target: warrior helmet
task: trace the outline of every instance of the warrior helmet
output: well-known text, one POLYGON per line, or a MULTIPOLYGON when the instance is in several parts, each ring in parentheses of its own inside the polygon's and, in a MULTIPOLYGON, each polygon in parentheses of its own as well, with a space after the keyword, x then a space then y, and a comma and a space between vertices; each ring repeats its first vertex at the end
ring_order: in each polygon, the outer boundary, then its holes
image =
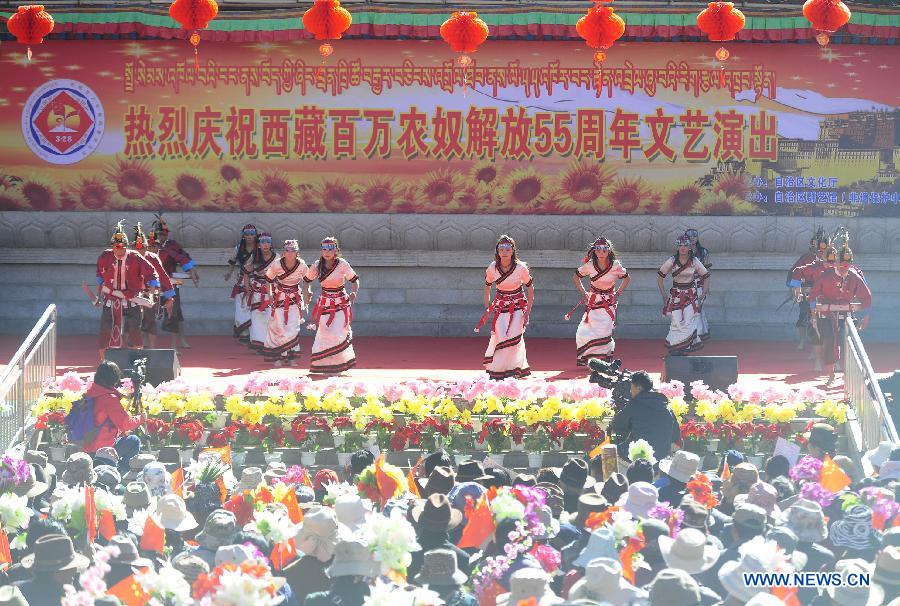
POLYGON ((140 250, 144 248, 147 242, 145 235, 143 232, 141 223, 138 221, 134 228, 134 249, 140 250))
POLYGON ((156 234, 157 238, 162 237, 170 231, 167 223, 163 217, 161 212, 155 214, 155 219, 151 226, 151 231, 156 234))

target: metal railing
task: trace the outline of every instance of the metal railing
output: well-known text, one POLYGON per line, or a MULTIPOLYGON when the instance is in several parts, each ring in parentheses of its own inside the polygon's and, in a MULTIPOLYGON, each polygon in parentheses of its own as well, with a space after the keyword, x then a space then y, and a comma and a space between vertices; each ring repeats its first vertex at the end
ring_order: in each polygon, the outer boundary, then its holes
POLYGON ((17 351, 8 365, 0 375, 0 445, 10 447, 26 438, 26 421, 28 413, 41 394, 43 381, 56 376, 57 322, 57 306, 50 304, 17 351))
POLYGON ((872 367, 853 320, 848 317, 843 334, 843 348, 844 384, 845 396, 854 410, 859 422, 860 439, 856 449, 861 453, 877 447, 880 441, 898 442, 898 435, 875 373, 872 367))

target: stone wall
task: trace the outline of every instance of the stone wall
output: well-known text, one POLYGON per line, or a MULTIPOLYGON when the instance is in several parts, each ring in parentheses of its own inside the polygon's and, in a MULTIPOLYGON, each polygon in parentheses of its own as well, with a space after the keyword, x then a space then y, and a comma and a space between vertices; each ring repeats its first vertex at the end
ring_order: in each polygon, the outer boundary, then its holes
MULTIPOLYGON (((796 307, 787 305, 775 311, 786 295, 785 272, 805 249, 817 224, 832 230, 838 222, 786 217, 709 217, 400 215, 171 213, 166 215, 175 236, 198 262, 202 285, 183 287, 184 310, 194 334, 224 334, 229 331, 234 306, 228 298, 231 286, 222 279, 227 259, 241 226, 249 221, 273 233, 276 242, 298 237, 306 260, 315 259, 317 243, 325 235, 338 235, 346 256, 362 277, 362 291, 355 313, 357 334, 469 336, 480 315, 484 267, 490 262, 496 235, 507 232, 518 240, 523 259, 533 268, 537 289, 535 310, 529 335, 572 338, 578 318, 565 323, 562 316, 579 299, 570 279, 588 243, 601 233, 612 239, 633 279, 621 301, 619 337, 663 337, 667 324, 660 314, 661 303, 654 273, 671 250, 674 237, 693 225, 713 256, 713 282, 707 308, 714 335, 723 338, 792 338, 796 307)), ((58 303, 63 333, 93 333, 97 327, 97 311, 87 303, 80 282, 93 283, 95 259, 119 218, 151 224, 151 213, 52 213, 0 212, 0 272, 7 291, 0 304, 0 333, 26 333, 48 303, 58 303)), ((900 339, 900 324, 896 321, 900 288, 900 220, 859 219, 844 221, 851 233, 858 264, 864 269, 876 300, 867 340, 900 339)))

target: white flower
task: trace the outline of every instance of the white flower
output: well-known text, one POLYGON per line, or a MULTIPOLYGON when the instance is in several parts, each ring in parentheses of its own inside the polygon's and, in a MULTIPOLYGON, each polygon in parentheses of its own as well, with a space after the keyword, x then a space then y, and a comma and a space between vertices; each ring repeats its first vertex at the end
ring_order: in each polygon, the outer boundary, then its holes
POLYGON ((325 485, 326 494, 323 501, 332 503, 339 497, 345 495, 358 495, 358 488, 348 483, 344 482, 339 484, 331 483, 325 485))
POLYGON ((220 583, 212 603, 217 605, 238 606, 274 606, 281 602, 281 596, 277 594, 273 596, 269 594, 267 589, 272 583, 272 577, 268 574, 266 578, 260 578, 245 574, 239 570, 224 570, 220 576, 220 583))
POLYGON ((612 513, 612 529, 614 533, 616 541, 622 541, 628 538, 636 535, 638 528, 638 521, 634 519, 630 513, 624 510, 617 510, 612 513))
POLYGON ((369 595, 364 599, 363 606, 440 606, 445 603, 436 592, 426 589, 411 586, 399 588, 392 583, 377 579, 374 586, 370 587, 369 595))
POLYGON ((27 496, 18 496, 12 493, 6 493, 0 496, 0 523, 4 529, 22 529, 27 528, 30 517, 34 512, 27 505, 27 496))
POLYGON ((147 509, 141 509, 139 510, 135 510, 129 520, 127 527, 128 531, 140 537, 142 537, 146 523, 147 518, 149 514, 147 509))
POLYGON ((411 562, 411 552, 420 550, 421 546, 417 543, 415 530, 405 518, 399 509, 393 509, 390 518, 382 516, 372 516, 362 531, 364 541, 374 555, 376 560, 380 562, 383 574, 393 569, 404 574, 411 562))
POLYGON ((300 530, 300 526, 292 523, 287 513, 284 509, 279 508, 272 510, 268 509, 254 512, 253 521, 244 526, 244 530, 257 532, 269 540, 273 543, 281 543, 295 537, 300 530))
POLYGON ((191 603, 191 586, 180 572, 167 562, 160 569, 158 573, 150 569, 146 573, 136 575, 136 579, 146 593, 152 596, 151 604, 160 604, 185 605, 191 603))

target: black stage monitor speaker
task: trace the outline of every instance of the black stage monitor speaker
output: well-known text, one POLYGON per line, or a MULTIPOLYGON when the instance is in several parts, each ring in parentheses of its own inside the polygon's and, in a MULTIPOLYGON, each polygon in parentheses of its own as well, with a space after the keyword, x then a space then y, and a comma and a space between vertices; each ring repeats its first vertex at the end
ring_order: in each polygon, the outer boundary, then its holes
POLYGON ((665 361, 665 371, 662 379, 666 381, 678 380, 684 383, 687 389, 692 381, 701 380, 712 389, 725 390, 738 379, 738 365, 737 356, 666 356, 665 361))
POLYGON ((166 381, 172 380, 180 375, 180 367, 177 355, 174 349, 106 349, 105 358, 115 363, 123 370, 132 367, 135 361, 147 357, 146 372, 146 382, 154 386, 166 381))

